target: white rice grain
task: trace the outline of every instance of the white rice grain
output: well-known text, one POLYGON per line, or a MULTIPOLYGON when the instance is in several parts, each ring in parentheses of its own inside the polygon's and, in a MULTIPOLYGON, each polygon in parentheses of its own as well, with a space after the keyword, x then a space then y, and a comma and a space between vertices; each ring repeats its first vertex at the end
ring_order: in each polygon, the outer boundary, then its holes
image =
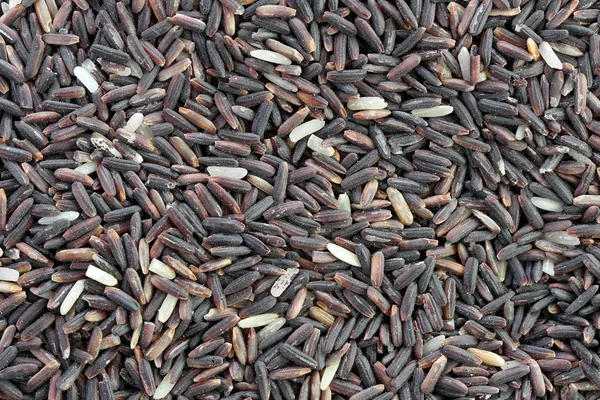
POLYGON ((442 117, 451 114, 453 111, 453 107, 448 105, 442 105, 434 107, 421 109, 415 109, 411 111, 412 114, 419 117, 426 118, 442 117))
POLYGON ((67 295, 64 299, 60 307, 60 314, 65 316, 74 305, 84 291, 85 279, 80 280, 76 281, 69 291, 67 295))
POLYGON ((141 336, 141 333, 144 325, 141 323, 133 330, 130 342, 130 349, 134 350, 138 343, 141 336))
POLYGON ((580 241, 578 237, 570 235, 567 231, 556 231, 554 232, 548 232, 543 234, 542 238, 549 241, 562 245, 571 246, 576 246, 580 244, 580 241))
POLYGON ((125 126, 124 129, 129 132, 135 132, 140 126, 143 122, 144 116, 143 114, 138 112, 132 115, 125 126))
POLYGON ((548 42, 544 41, 539 45, 539 51, 542 57, 547 64, 553 69, 562 70, 563 66, 562 62, 560 60, 548 42))
POLYGON ((323 373, 321 378, 320 387, 321 390, 324 391, 328 389, 330 384, 334 378, 335 374, 336 374, 342 358, 338 358, 323 370, 323 373))
POLYGON ((518 140, 523 140, 525 137, 525 135, 527 127, 526 125, 519 125, 516 131, 515 135, 515 139, 518 140))
POLYGON ((359 97, 350 99, 347 103, 347 108, 351 110, 357 111, 364 110, 374 110, 385 109, 388 105, 383 98, 377 97, 359 97))
POLYGON ((160 307, 158 311, 158 318, 159 322, 165 323, 171 316, 178 302, 178 298, 171 295, 167 294, 160 307))
POLYGON ((259 331, 256 335, 257 340, 259 343, 269 336, 275 333, 284 326, 286 322, 286 318, 277 318, 271 322, 259 331))
POLYGON ((167 279, 174 279, 176 275, 174 270, 170 267, 161 261, 157 259, 152 259, 148 268, 148 270, 157 274, 167 279))
POLYGON ((114 286, 118 284, 118 280, 113 276, 99 268, 93 265, 89 265, 86 271, 85 275, 89 278, 102 284, 106 286, 114 286))
POLYGON ((474 209, 473 212, 474 216, 478 219, 485 225, 489 228, 489 227, 493 227, 493 229, 497 229, 497 232, 499 232, 500 228, 494 220, 486 214, 480 211, 474 209))
POLYGON ((151 127, 145 123, 141 123, 138 127, 135 132, 143 136, 152 141, 154 140, 154 136, 152 132, 151 127))
POLYGON ((254 328, 264 326, 269 324, 273 321, 280 317, 275 313, 266 313, 262 314, 243 319, 238 322, 238 326, 243 329, 248 328, 254 328))
POLYGON ((458 61, 460 65, 463 80, 469 82, 470 80, 471 69, 470 62, 470 56, 469 52, 466 47, 462 47, 462 48, 458 55, 458 61))
POLYGON ((289 286, 294 278, 298 273, 300 269, 294 268, 288 268, 285 274, 281 276, 276 280, 271 288, 270 292, 273 297, 279 297, 289 286))
POLYGON ((361 266, 358 258, 355 254, 348 250, 340 246, 330 242, 327 246, 328 251, 335 257, 340 260, 349 264, 356 267, 360 267, 361 266))
POLYGON ((171 381, 169 374, 168 374, 163 377, 163 378, 158 386, 157 386, 153 396, 154 399, 159 400, 157 399, 162 399, 168 395, 172 390, 177 382, 177 380, 171 381))
POLYGON ((563 209, 563 205, 561 202, 547 198, 537 197, 531 197, 531 201, 533 205, 540 209, 547 211, 554 212, 561 212, 563 209))
POLYGON ((478 75, 477 82, 478 83, 485 81, 486 81, 488 77, 485 71, 480 71, 478 75))
POLYGON ((545 258, 542 262, 542 272, 543 272, 551 276, 554 276, 555 272, 554 273, 554 268, 555 264, 554 261, 548 258, 545 258))
POLYGON ((338 196, 339 208, 341 210, 345 210, 349 212, 351 212, 351 203, 348 194, 344 193, 343 193, 338 196))
POLYGON ((246 176, 248 172, 245 168, 231 167, 209 166, 206 169, 208 173, 212 176, 219 176, 226 177, 234 179, 242 179, 246 176))
POLYGON ((146 278, 142 287, 143 294, 146 300, 147 299, 151 299, 154 292, 154 287, 151 283, 151 280, 146 278))
POLYGON ((310 136, 307 144, 309 148, 319 153, 329 157, 333 156, 335 153, 334 149, 331 147, 326 147, 322 145, 323 141, 322 139, 317 136, 313 134, 313 135, 310 136))
POLYGON ((0 281, 0 293, 15 293, 23 291, 20 285, 15 283, 9 282, 0 281))
POLYGON ((139 241, 138 250, 138 254, 140 265, 141 268, 144 275, 148 274, 149 262, 150 264, 149 255, 149 247, 147 242, 144 238, 139 241))
POLYGON ((39 225, 49 225, 61 219, 65 219, 69 221, 73 221, 79 217, 79 213, 75 211, 66 211, 56 216, 48 217, 43 217, 38 220, 39 225))
POLYGON ((74 74, 77 78, 86 88, 90 93, 94 93, 99 90, 99 86, 97 82, 91 74, 85 69, 78 66, 73 69, 74 74))
POLYGON ((0 281, 17 282, 17 281, 19 277, 19 272, 16 270, 11 268, 1 267, 0 268, 0 281))
POLYGON ((296 143, 301 140, 301 139, 318 131, 324 127, 326 123, 322 120, 314 119, 303 123, 299 125, 292 130, 289 135, 289 139, 294 143, 296 143))
POLYGON ((291 65, 292 61, 287 57, 279 53, 269 50, 255 50, 250 52, 250 56, 254 57, 261 60, 275 64, 284 65, 291 65))
POLYGON ((561 95, 563 96, 567 96, 571 93, 572 93, 575 87, 575 79, 565 79, 561 90, 561 95))
POLYGON ((94 162, 87 162, 75 168, 74 170, 83 174, 88 175, 97 171, 97 164, 94 162))
POLYGON ((504 282, 505 278, 506 278, 507 266, 507 262, 505 261, 498 261, 497 264, 498 273, 497 275, 499 282, 504 282))

